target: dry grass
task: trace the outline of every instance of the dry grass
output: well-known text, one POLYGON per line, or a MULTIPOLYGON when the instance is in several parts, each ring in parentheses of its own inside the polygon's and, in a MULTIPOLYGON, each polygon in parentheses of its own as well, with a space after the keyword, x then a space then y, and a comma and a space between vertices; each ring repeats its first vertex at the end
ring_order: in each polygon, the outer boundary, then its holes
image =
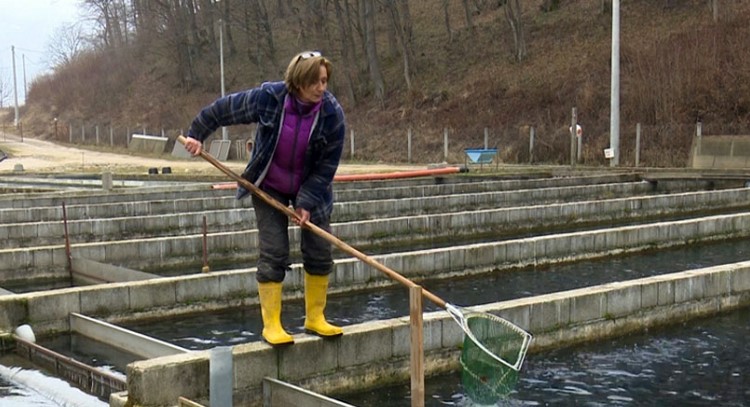
MULTIPOLYGON (((602 150, 609 142, 611 15, 601 0, 575 0, 563 2, 558 10, 542 13, 539 1, 524 1, 524 22, 529 55, 521 64, 512 59, 511 32, 496 1, 484 1, 488 8, 474 17, 476 29, 472 34, 466 26, 460 0, 451 1, 452 42, 448 41, 439 1, 411 1, 415 35, 416 65, 415 88, 407 93, 399 56, 391 56, 384 34, 380 45, 387 96, 385 109, 365 94, 356 105, 345 98, 335 77, 332 85, 345 107, 350 127, 355 131, 357 161, 406 162, 407 130, 413 129, 412 162, 443 162, 443 131, 448 128, 450 139, 449 161, 463 162, 462 148, 482 146, 486 127, 490 145, 499 147, 505 162, 528 162, 528 128, 536 129, 536 159, 548 163, 568 163, 570 112, 575 105, 585 131, 584 162, 594 165, 605 165, 602 150)), ((704 134, 750 134, 750 55, 745 44, 749 34, 750 6, 747 2, 721 2, 721 20, 716 24, 704 0, 629 0, 621 5, 621 164, 632 164, 636 123, 644 124, 642 166, 684 166, 695 121, 699 118, 704 122, 704 134)), ((161 55, 138 54, 139 60, 130 56, 96 56, 32 86, 27 130, 49 134, 51 117, 56 114, 68 120, 175 129, 187 127, 194 113, 218 94, 215 61, 199 61, 203 79, 188 92, 178 90, 179 78, 166 74, 169 62, 161 55)), ((327 49, 335 60, 338 44, 322 44, 293 35, 294 20, 276 21, 279 55, 289 55, 301 48, 327 49)), ((268 78, 239 57, 227 61, 228 90, 239 90, 268 78)), ((367 89, 367 73, 360 64, 358 88, 367 89)), ((330 19, 328 29, 337 36, 334 18, 330 19)), ((267 70, 280 72, 283 66, 267 70)))

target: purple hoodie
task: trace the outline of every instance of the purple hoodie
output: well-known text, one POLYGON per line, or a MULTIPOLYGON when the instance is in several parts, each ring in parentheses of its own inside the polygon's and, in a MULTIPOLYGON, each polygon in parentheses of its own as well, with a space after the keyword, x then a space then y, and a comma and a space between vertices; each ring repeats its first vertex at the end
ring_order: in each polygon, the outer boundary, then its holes
POLYGON ((285 102, 281 128, 277 145, 266 176, 263 181, 263 186, 268 187, 287 195, 296 195, 300 188, 305 155, 312 130, 317 122, 318 114, 322 103, 309 104, 299 101, 295 96, 287 95, 285 102))

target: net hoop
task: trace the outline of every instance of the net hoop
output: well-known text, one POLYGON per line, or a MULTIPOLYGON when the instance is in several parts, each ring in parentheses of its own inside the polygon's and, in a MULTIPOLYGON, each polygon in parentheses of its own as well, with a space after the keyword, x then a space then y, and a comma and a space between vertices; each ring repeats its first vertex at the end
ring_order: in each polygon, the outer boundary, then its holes
POLYGON ((519 334, 523 339, 516 362, 512 364, 500 357, 496 355, 485 346, 471 331, 468 325, 467 318, 460 308, 451 304, 446 304, 446 310, 454 320, 459 325, 470 340, 480 349, 495 360, 516 371, 520 371, 521 367, 523 363, 529 346, 533 338, 531 334, 509 321, 493 314, 473 311, 468 311, 472 314, 481 315, 481 317, 489 319, 495 322, 500 323, 519 334))

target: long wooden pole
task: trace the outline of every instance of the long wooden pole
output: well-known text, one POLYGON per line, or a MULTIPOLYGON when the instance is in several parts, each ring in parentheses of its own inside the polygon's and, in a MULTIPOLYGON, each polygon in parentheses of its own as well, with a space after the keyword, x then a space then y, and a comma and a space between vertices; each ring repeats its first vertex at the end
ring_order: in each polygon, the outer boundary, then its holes
MULTIPOLYGON (((329 242, 344 252, 353 256, 382 272, 394 280, 410 288, 417 286, 414 282, 356 249, 311 222, 303 222, 300 226, 306 228, 329 242)), ((296 213, 290 208, 282 204, 266 193, 230 169, 204 150, 201 150, 200 156, 246 189, 260 198, 273 207, 295 220, 299 219, 296 213)), ((448 303, 434 294, 423 288, 422 292, 425 298, 442 308, 446 308, 448 303)), ((178 136, 177 139, 184 146, 187 140, 184 136, 178 136)))

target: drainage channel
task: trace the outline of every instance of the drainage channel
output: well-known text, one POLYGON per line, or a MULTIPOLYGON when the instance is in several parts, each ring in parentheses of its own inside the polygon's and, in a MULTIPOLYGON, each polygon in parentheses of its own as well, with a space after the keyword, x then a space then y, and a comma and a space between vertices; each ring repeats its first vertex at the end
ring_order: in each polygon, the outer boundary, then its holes
MULTIPOLYGON (((504 271, 482 276, 423 282, 423 286, 442 298, 464 306, 483 304, 637 278, 747 260, 750 256, 750 239, 734 240, 701 244, 594 260, 512 271, 504 271)), ((201 350, 250 342, 259 341, 262 325, 257 305, 240 308, 178 316, 166 319, 134 321, 118 324, 125 328, 189 350, 201 350)), ((403 288, 396 286, 373 291, 355 292, 329 296, 326 315, 333 324, 348 325, 409 315, 408 295, 403 288)), ((90 346, 78 346, 77 336, 61 335, 38 340, 40 344, 63 354, 77 358, 85 363, 96 364, 101 358, 101 351, 91 355, 87 350, 90 346)), ((284 302, 282 319, 291 334, 303 333, 304 304, 299 300, 284 302)), ((126 358, 119 361, 112 369, 122 369, 130 361, 126 358)), ((424 302, 425 312, 438 310, 432 303, 424 302)), ((100 344, 100 349, 105 349, 108 345, 100 344)))

